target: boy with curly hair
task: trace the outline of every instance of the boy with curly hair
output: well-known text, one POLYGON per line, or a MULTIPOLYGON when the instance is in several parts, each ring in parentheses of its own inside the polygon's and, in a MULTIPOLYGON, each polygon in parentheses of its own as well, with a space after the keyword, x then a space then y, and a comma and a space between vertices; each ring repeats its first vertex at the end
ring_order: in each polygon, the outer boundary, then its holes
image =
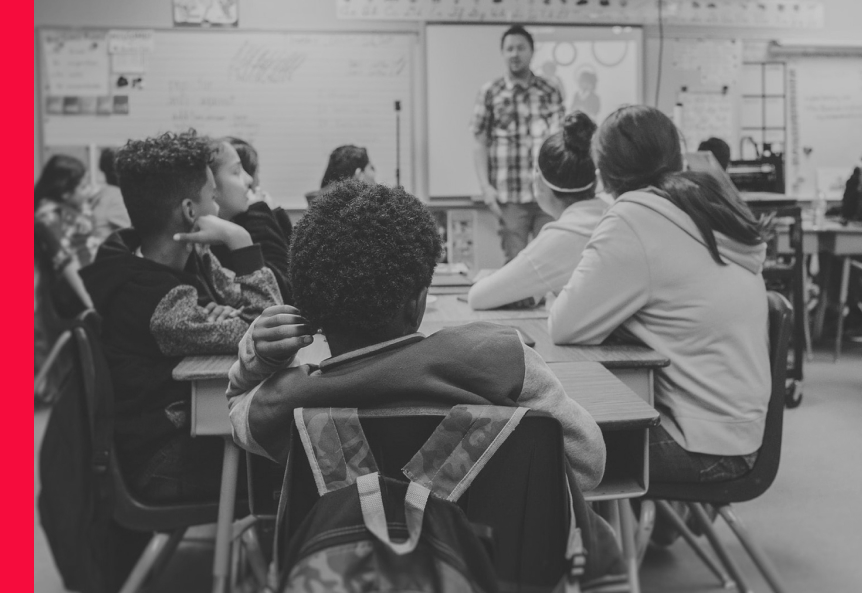
POLYGON ((287 456, 289 427, 294 407, 363 407, 436 403, 448 405, 465 404, 518 405, 549 412, 562 422, 567 457, 582 491, 598 485, 604 471, 605 447, 599 428, 589 414, 565 393, 562 385, 538 354, 522 342, 514 329, 483 322, 445 329, 427 337, 417 332, 425 311, 427 293, 441 248, 434 220, 422 203, 402 190, 350 180, 332 186, 312 204, 304 218, 295 226, 291 249, 290 279, 297 309, 284 305, 267 309, 251 326, 240 343, 238 361, 231 369, 228 396, 235 442, 248 450, 283 463, 287 456), (311 334, 319 329, 325 334, 332 356, 318 365, 294 365, 294 354, 312 341, 311 334))
POLYGON ((172 380, 172 369, 186 355, 234 352, 249 325, 265 308, 282 303, 273 273, 265 267, 259 245, 253 245, 247 230, 217 217, 218 207, 213 198, 215 187, 211 170, 212 142, 191 132, 130 141, 117 153, 116 166, 123 198, 134 228, 114 233, 101 247, 94 262, 80 273, 103 321, 102 336, 115 390, 115 443, 122 466, 134 491, 151 501, 205 500, 218 494, 222 444, 218 438, 191 438, 189 431, 190 385, 172 380), (224 245, 229 253, 220 263, 209 251, 210 245, 224 245))

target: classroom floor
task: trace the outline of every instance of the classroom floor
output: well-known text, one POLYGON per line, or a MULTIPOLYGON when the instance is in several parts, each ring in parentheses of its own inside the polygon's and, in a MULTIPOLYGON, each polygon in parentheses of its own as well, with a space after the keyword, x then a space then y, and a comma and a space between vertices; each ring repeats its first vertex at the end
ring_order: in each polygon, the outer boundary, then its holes
MULTIPOLYGON (((781 468, 772 488, 761 498, 737 507, 738 513, 750 528, 778 569, 790 592, 827 591, 831 593, 851 593, 862 590, 862 513, 857 505, 862 488, 862 478, 858 456, 862 449, 862 345, 848 344, 840 361, 833 365, 830 351, 817 351, 813 362, 807 363, 803 403, 800 408, 786 412, 781 468)), ((641 572, 643 593, 707 592, 721 590, 719 584, 682 541, 667 549, 649 548, 641 572)), ((200 540, 182 546, 155 590, 163 592, 204 592, 209 590, 212 547, 208 541, 200 540)), ((35 573, 34 593, 59 593, 64 590, 51 558, 37 515, 35 521, 34 567, 35 573)), ((718 530, 756 593, 769 590, 724 524, 718 530)), ((34 425, 35 446, 38 450, 48 415, 47 409, 35 412, 34 425)), ((37 464, 35 490, 39 489, 37 464)))

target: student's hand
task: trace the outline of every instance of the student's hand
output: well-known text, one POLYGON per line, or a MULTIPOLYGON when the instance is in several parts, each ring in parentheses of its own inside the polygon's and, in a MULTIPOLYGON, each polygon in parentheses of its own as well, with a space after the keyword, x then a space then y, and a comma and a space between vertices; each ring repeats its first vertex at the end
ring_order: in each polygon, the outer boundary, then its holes
POLYGON ((313 333, 296 308, 288 305, 277 305, 265 309, 255 323, 252 333, 252 337, 256 353, 262 357, 278 361, 285 361, 291 359, 300 349, 309 345, 313 342, 313 333))
POLYGON ((239 316, 242 311, 226 305, 219 305, 214 302, 209 302, 205 308, 208 314, 207 322, 211 323, 218 322, 228 319, 234 318, 239 316))
POLYGON ((485 184, 483 187, 483 200, 488 208, 498 219, 502 219, 502 211, 498 202, 498 192, 491 184, 485 184))
POLYGON ((197 218, 191 232, 174 234, 174 240, 179 242, 212 245, 226 245, 231 251, 252 245, 252 241, 248 231, 236 224, 219 218, 213 215, 204 215, 197 218))

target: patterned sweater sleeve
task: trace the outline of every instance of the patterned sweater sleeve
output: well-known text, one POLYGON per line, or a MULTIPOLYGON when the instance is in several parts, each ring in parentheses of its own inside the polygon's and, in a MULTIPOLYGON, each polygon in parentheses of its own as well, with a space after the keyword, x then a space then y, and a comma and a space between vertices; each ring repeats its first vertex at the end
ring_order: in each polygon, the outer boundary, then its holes
POLYGON ((254 321, 239 343, 238 358, 229 371, 229 384, 227 392, 230 419, 234 441, 243 448, 255 454, 272 458, 255 440, 249 427, 249 411, 255 395, 265 380, 278 371, 297 364, 295 357, 285 361, 277 361, 262 357, 256 351, 252 337, 254 321))
POLYGON ((195 287, 187 284, 180 284, 171 289, 158 303, 150 320, 150 331, 164 356, 175 356, 235 352, 238 343, 249 326, 250 321, 266 308, 281 303, 281 298, 272 273, 264 267, 258 246, 253 246, 232 252, 232 269, 222 268, 217 259, 207 254, 204 258, 216 292, 217 301, 243 311, 242 316, 215 322, 208 321, 209 312, 199 304, 198 291, 195 287))
POLYGON ((560 421, 562 425, 565 451, 568 461, 574 472, 578 486, 583 493, 596 487, 603 477, 606 459, 606 449, 601 431, 592 416, 579 404, 566 393, 561 383, 544 361, 532 348, 523 345, 525 361, 525 375, 522 391, 517 401, 520 405, 549 413, 560 421))

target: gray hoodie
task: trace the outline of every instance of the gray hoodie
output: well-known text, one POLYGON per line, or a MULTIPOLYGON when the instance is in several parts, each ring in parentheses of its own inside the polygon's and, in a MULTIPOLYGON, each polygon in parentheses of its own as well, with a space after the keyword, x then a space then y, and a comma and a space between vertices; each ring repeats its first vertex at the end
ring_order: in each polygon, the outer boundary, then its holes
POLYGON ((662 416, 662 426, 688 451, 718 455, 747 455, 760 448, 771 381, 768 353, 767 304, 761 271, 765 256, 765 245, 746 246, 716 232, 717 248, 727 265, 719 265, 712 258, 693 220, 669 201, 646 191, 624 193, 602 218, 585 250, 580 263, 551 309, 548 328, 555 343, 599 344, 618 326, 670 359, 671 366, 656 373, 655 404, 662 416))

